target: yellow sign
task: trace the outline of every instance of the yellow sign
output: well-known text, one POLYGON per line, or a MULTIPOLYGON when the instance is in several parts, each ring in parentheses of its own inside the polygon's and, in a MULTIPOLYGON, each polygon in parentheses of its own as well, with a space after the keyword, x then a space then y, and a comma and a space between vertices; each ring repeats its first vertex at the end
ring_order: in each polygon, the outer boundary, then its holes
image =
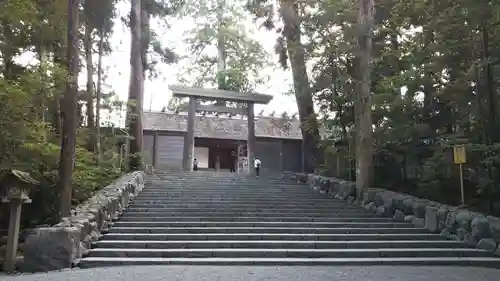
POLYGON ((454 164, 462 164, 466 163, 466 150, 464 145, 457 145, 453 147, 454 164))

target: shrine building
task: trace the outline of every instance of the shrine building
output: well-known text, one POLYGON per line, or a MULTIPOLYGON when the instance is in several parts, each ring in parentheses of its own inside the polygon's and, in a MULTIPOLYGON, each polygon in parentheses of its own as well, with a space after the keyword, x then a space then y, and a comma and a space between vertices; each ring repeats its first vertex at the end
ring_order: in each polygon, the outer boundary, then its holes
POLYGON ((177 169, 192 170, 194 157, 198 160, 198 168, 217 171, 222 170, 230 170, 233 166, 239 173, 252 172, 253 162, 254 157, 258 157, 262 162, 261 173, 276 173, 286 171, 303 171, 302 137, 299 120, 291 117, 254 116, 254 104, 268 104, 273 96, 253 93, 244 93, 220 90, 191 88, 182 86, 170 86, 174 97, 189 98, 189 105, 187 111, 177 113, 144 111, 143 116, 143 155, 146 165, 150 165, 157 169, 177 169), (237 108, 213 105, 202 105, 199 100, 208 100, 236 102, 244 105, 237 108))

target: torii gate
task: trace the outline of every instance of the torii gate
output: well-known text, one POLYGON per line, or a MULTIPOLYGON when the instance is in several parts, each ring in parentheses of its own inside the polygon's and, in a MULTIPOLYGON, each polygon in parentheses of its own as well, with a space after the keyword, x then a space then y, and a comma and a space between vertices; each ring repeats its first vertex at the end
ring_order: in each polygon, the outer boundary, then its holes
POLYGON ((192 171, 193 167, 193 163, 195 136, 195 120, 196 112, 202 111, 237 114, 247 115, 248 124, 247 149, 248 169, 251 174, 254 163, 255 135, 255 121, 254 104, 267 104, 274 98, 270 95, 254 93, 249 93, 212 89, 195 88, 176 85, 168 87, 172 91, 174 97, 184 98, 189 97, 188 115, 187 122, 187 133, 184 140, 183 163, 183 169, 187 171, 192 171), (214 100, 219 101, 228 101, 242 103, 246 103, 246 108, 230 108, 225 106, 205 105, 201 105, 197 103, 198 99, 214 100))

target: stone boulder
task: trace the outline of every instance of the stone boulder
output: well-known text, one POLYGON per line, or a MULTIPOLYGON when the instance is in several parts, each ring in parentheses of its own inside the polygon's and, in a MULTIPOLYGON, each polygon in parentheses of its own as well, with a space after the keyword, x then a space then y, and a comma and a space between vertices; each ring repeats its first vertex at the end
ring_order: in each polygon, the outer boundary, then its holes
POLYGON ((477 247, 479 249, 487 250, 493 252, 495 252, 497 249, 497 244, 495 240, 491 238, 483 238, 478 242, 477 247))
POLYGON ((405 214, 406 215, 414 215, 413 209, 413 205, 415 200, 414 199, 410 197, 403 200, 403 210, 402 210, 405 214))
POLYGON ((404 222, 405 220, 405 216, 403 212, 399 210, 396 210, 393 217, 396 222, 404 222))
POLYGON ((375 212, 376 216, 381 217, 385 217, 386 215, 386 210, 384 206, 379 206, 377 207, 375 212))
POLYGON ((481 215, 477 215, 472 221, 471 224, 471 233, 475 240, 479 241, 484 238, 491 238, 491 235, 490 228, 488 220, 485 216, 481 215))
POLYGON ((25 243, 24 261, 21 267, 22 271, 29 272, 43 272, 72 267, 74 261, 78 259, 83 255, 83 251, 80 246, 80 237, 83 231, 77 227, 52 227, 48 228, 42 228, 36 229, 34 234, 29 235, 25 243))
POLYGON ((471 223, 473 219, 473 214, 471 211, 465 210, 460 210, 456 212, 455 218, 455 222, 458 228, 462 228, 470 231, 471 229, 471 223))
POLYGON ((426 207, 425 216, 425 228, 432 232, 436 232, 440 230, 439 220, 438 215, 438 208, 433 206, 428 206, 426 207))
POLYGON ((439 229, 443 229, 447 227, 446 222, 447 215, 449 210, 450 209, 446 207, 448 206, 443 206, 442 204, 438 210, 438 217, 439 229))
POLYGON ((377 209, 377 208, 374 202, 372 202, 368 203, 365 207, 365 208, 368 212, 375 213, 375 212, 377 209))
POLYGON ((57 224, 51 227, 39 227, 32 230, 26 239, 24 250, 24 261, 20 269, 27 272, 47 271, 66 268, 70 267, 82 257, 91 246, 92 242, 97 240, 101 232, 109 227, 111 220, 119 216, 128 205, 130 201, 133 197, 137 196, 144 186, 144 172, 133 172, 123 176, 113 183, 100 190, 91 198, 77 207, 71 212, 71 216, 63 219, 57 224))
POLYGON ((425 226, 425 221, 424 219, 415 217, 414 219, 413 217, 412 223, 415 227, 420 228, 424 228, 425 226))
POLYGON ((296 179, 298 183, 307 183, 308 181, 308 175, 304 173, 300 173, 296 174, 296 179))
POLYGON ((375 201, 376 191, 372 189, 365 189, 363 193, 363 203, 366 204, 370 203, 375 201))
POLYGON ((424 219, 427 205, 425 201, 421 200, 417 200, 419 201, 415 201, 413 205, 413 214, 418 218, 424 219))
POLYGON ((500 244, 500 218, 491 216, 488 216, 487 219, 489 224, 490 232, 492 236, 492 238, 500 244))
POLYGON ((407 215, 406 217, 405 215, 404 221, 407 223, 413 223, 413 221, 416 217, 412 215, 407 215))
POLYGON ((440 233, 440 235, 446 237, 444 238, 450 239, 450 238, 453 234, 454 236, 453 229, 448 228, 444 228, 440 233))

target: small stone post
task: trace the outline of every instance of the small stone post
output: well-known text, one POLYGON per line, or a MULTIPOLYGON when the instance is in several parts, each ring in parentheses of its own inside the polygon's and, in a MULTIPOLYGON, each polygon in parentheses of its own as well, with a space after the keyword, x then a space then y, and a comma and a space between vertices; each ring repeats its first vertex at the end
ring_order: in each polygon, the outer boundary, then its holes
POLYGON ((18 244, 22 203, 31 203, 31 200, 28 195, 31 187, 39 183, 27 173, 12 169, 10 170, 5 170, 0 173, 0 189, 2 196, 2 202, 6 202, 10 203, 10 215, 7 246, 3 269, 6 272, 13 272, 16 268, 16 264, 18 244))

